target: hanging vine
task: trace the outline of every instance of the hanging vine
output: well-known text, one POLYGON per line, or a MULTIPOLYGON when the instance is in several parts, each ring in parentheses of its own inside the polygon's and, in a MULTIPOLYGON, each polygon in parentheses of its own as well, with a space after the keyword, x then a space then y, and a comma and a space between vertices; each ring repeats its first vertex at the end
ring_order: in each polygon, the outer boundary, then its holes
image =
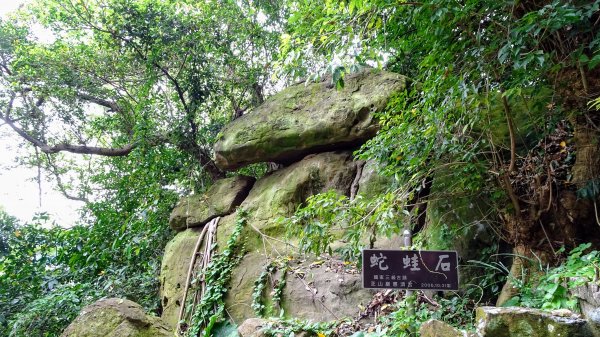
POLYGON ((275 260, 266 265, 264 269, 257 279, 255 279, 252 297, 252 308, 259 317, 263 317, 274 312, 276 308, 281 308, 281 304, 283 293, 286 283, 286 276, 289 269, 289 262, 288 258, 283 260, 275 260), (267 305, 264 301, 264 293, 270 278, 273 289, 271 299, 271 305, 267 309, 267 305), (281 274, 279 278, 275 277, 276 272, 281 270, 281 274))
POLYGON ((227 286, 231 278, 233 269, 238 265, 244 254, 243 244, 238 240, 242 231, 247 222, 247 212, 242 209, 238 209, 235 227, 233 232, 229 238, 223 251, 214 255, 206 267, 196 275, 195 280, 191 282, 196 285, 196 291, 203 291, 198 303, 191 310, 191 318, 188 326, 182 326, 183 336, 190 337, 202 336, 207 337, 212 335, 212 330, 217 322, 222 320, 225 309, 224 296, 227 291, 227 286), (197 289, 201 280, 205 285, 197 289))

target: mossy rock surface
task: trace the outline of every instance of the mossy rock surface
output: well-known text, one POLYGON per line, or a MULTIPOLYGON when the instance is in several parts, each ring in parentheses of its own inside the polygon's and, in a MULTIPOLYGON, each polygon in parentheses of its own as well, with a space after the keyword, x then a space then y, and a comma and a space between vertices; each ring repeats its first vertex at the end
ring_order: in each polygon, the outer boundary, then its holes
MULTIPOLYGON (((362 288, 361 275, 354 269, 350 267, 346 270, 343 261, 327 259, 318 259, 312 258, 289 261, 289 270, 285 277, 286 284, 283 290, 281 303, 277 307, 273 302, 271 289, 282 280, 283 274, 279 272, 272 274, 268 281, 265 292, 262 297, 263 302, 267 307, 264 314, 269 317, 279 317, 282 312, 284 317, 319 322, 356 317, 361 309, 367 306, 372 299, 375 291, 362 288)), ((253 300, 254 283, 259 277, 265 266, 274 256, 267 258, 262 252, 251 252, 243 258, 240 264, 234 271, 231 282, 232 287, 226 296, 226 309, 233 321, 239 324, 249 318, 258 316, 251 307, 253 300)))
POLYGON ((534 309, 515 307, 479 307, 476 312, 477 331, 480 336, 485 337, 591 337, 593 336, 586 321, 579 316, 566 310, 549 311, 545 311, 534 309))
MULTIPOLYGON (((244 243, 246 253, 241 262, 233 271, 230 290, 227 294, 226 301, 227 311, 237 324, 256 315, 251 307, 254 282, 269 262, 274 258, 296 254, 295 248, 285 245, 295 243, 294 238, 287 238, 283 226, 276 220, 280 217, 290 216, 309 196, 331 190, 347 196, 356 173, 356 164, 352 159, 351 152, 329 152, 309 156, 287 167, 274 172, 258 180, 240 207, 248 211, 247 225, 243 230, 240 240, 244 243)), ((317 274, 314 279, 319 282, 319 297, 323 296, 327 309, 307 291, 301 281, 288 274, 288 283, 283 294, 286 315, 306 319, 335 318, 327 308, 341 316, 351 316, 357 312, 357 304, 371 298, 371 293, 358 288, 358 275, 346 276, 341 280, 334 274, 317 274), (344 288, 336 293, 333 289, 344 288)), ((217 231, 217 240, 219 248, 223 248, 235 226, 236 214, 221 218, 217 231)))
POLYGON ((255 180, 253 177, 238 176, 219 180, 212 185, 206 193, 182 198, 171 213, 169 224, 174 230, 182 230, 191 227, 195 227, 204 225, 214 218, 232 213, 235 209, 244 199, 247 195, 255 180))
POLYGON ((432 319, 422 324, 419 330, 420 337, 466 337, 466 333, 455 328, 444 322, 438 320, 432 319))
POLYGON ((200 228, 191 228, 177 234, 166 246, 161 264, 160 281, 160 295, 163 311, 161 316, 163 320, 170 328, 174 329, 178 321, 178 315, 180 310, 187 274, 195 245, 202 229, 200 228))
POLYGON ((84 308, 80 314, 67 328, 61 336, 64 337, 171 337, 173 334, 159 318, 145 314, 141 306, 129 300, 114 298, 100 300, 84 308))
POLYGON ((227 125, 223 130, 220 139, 215 145, 216 164, 223 169, 235 169, 251 163, 264 162, 291 162, 300 158, 309 153, 319 152, 362 143, 373 136, 379 128, 373 114, 384 110, 391 96, 406 89, 407 81, 403 75, 369 69, 358 73, 346 76, 344 89, 338 90, 325 82, 306 85, 302 83, 291 86, 271 97, 263 104, 227 125))
MULTIPOLYGON (((300 161, 282 169, 273 172, 257 181, 240 207, 248 211, 248 225, 242 233, 242 239, 248 251, 265 250, 263 238, 257 231, 280 240, 285 240, 285 229, 277 222, 278 218, 292 215, 298 207, 310 196, 326 191, 333 190, 340 194, 349 195, 351 185, 356 172, 356 164, 353 160, 350 152, 328 152, 308 156, 300 161)), ((222 218, 217 231, 217 239, 220 247, 224 247, 225 243, 235 224, 235 215, 222 218)), ((281 242, 270 240, 266 246, 268 251, 273 246, 281 246, 281 242)))

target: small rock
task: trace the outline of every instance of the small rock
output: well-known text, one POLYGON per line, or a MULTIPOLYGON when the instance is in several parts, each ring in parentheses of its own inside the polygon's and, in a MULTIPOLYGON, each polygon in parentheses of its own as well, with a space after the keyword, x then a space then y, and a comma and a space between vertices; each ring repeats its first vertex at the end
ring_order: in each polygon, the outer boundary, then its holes
POLYGON ((241 176, 237 176, 216 181, 205 194, 195 195, 182 198, 171 213, 169 224, 174 230, 185 230, 186 228, 202 226, 218 216, 223 216, 232 213, 245 199, 254 183, 255 179, 251 177, 241 176))
POLYGON ((262 328, 266 325, 266 320, 259 318, 249 318, 244 321, 238 328, 238 332, 241 337, 262 337, 266 335, 262 332, 262 328))
POLYGON ((444 322, 438 320, 432 319, 422 324, 419 331, 421 337, 464 337, 465 335, 464 333, 457 329, 444 322))

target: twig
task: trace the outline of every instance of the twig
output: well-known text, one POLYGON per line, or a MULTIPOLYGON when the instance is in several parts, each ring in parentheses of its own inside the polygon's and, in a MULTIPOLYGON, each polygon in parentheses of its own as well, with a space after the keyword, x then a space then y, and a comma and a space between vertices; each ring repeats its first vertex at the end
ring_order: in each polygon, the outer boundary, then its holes
MULTIPOLYGON (((340 318, 327 306, 325 304, 321 299, 317 297, 315 292, 313 292, 311 287, 296 273, 293 274, 304 284, 306 290, 310 292, 313 298, 314 299, 318 300, 321 304, 336 320, 340 320, 340 318)), ((317 287, 313 288, 316 289, 316 288, 317 287)))
POLYGON ((363 169, 366 163, 365 161, 358 161, 356 165, 356 172, 355 177, 351 185, 350 190, 350 199, 351 201, 355 199, 357 192, 358 192, 360 179, 362 175, 363 169))
POLYGON ((515 171, 516 159, 516 142, 513 119, 511 115, 510 106, 504 92, 502 92, 502 101, 509 131, 510 143, 510 159, 509 170, 508 168, 509 173, 515 171))
POLYGON ((555 256, 557 255, 555 250, 554 249, 552 245, 552 243, 549 237, 541 220, 539 220, 539 222, 547 240, 550 247, 552 251, 555 256))
POLYGON ((585 71, 581 63, 581 62, 578 61, 578 68, 580 73, 582 84, 583 85, 585 94, 588 95, 589 93, 589 85, 587 79, 587 75, 586 77, 585 71))
POLYGON ((600 221, 597 208, 596 200, 594 200, 593 203, 594 203, 594 207, 596 223, 600 226, 600 221))

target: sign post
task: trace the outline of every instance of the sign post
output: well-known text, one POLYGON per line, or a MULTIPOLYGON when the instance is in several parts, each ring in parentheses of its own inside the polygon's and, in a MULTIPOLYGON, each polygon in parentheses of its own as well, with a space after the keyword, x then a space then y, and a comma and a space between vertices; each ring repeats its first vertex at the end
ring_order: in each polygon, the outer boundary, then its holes
MULTIPOLYGON (((412 231, 410 225, 407 225, 404 230, 403 232, 404 240, 404 249, 409 250, 412 246, 412 231)), ((408 310, 408 312, 407 312, 409 316, 414 316, 415 312, 415 304, 413 300, 412 300, 413 294, 413 290, 406 290, 405 294, 406 300, 406 301, 410 301, 412 302, 407 302, 408 310)), ((411 333, 415 331, 410 331, 411 333)))

